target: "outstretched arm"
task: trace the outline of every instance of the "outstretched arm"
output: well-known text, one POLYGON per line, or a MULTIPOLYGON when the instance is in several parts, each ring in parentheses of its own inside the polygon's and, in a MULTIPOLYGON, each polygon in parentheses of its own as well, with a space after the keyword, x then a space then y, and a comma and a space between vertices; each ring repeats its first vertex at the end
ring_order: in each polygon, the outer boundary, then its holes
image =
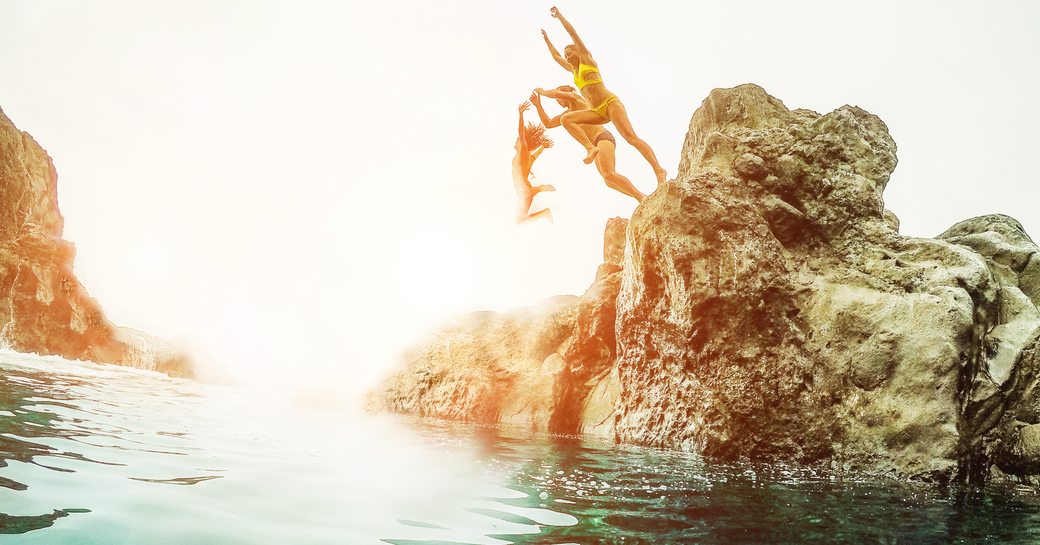
POLYGON ((552 89, 548 90, 540 88, 535 88, 535 94, 555 99, 561 98, 565 98, 567 95, 567 93, 557 90, 552 89))
POLYGON ((532 152, 530 157, 531 157, 530 161, 533 166, 534 161, 540 156, 540 155, 544 150, 544 146, 539 146, 532 152))
POLYGON ((581 104, 585 101, 582 96, 572 92, 563 91, 558 89, 554 90, 546 90, 539 88, 535 89, 535 94, 545 96, 550 98, 568 100, 581 104))
POLYGON ((518 148, 518 153, 523 165, 525 173, 530 170, 530 155, 525 135, 525 130, 524 113, 530 106, 530 102, 526 101, 519 106, 518 148))
POLYGON ((569 72, 573 72, 573 68, 554 46, 551 42, 545 30, 541 30, 543 38, 554 60, 563 68, 569 72))
POLYGON ((531 94, 531 101, 535 107, 542 123, 547 128, 554 128, 560 126, 562 114, 552 118, 549 117, 544 110, 540 101, 540 98, 537 92, 531 94))
POLYGON ((591 54, 571 24, 555 6, 550 11, 552 16, 558 19, 570 36, 574 44, 579 50, 582 57, 587 57, 591 62, 591 54))

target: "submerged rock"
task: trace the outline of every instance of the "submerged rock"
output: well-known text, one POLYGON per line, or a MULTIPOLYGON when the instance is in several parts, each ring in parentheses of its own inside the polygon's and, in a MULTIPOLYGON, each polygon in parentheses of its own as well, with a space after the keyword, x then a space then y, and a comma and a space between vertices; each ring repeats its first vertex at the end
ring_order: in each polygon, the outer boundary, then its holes
POLYGON ((62 239, 63 219, 57 205, 57 175, 50 157, 29 134, 18 130, 0 109, 0 345, 18 351, 60 356, 65 358, 135 366, 183 376, 192 375, 192 366, 185 353, 171 344, 130 329, 117 327, 107 320, 99 305, 86 291, 73 274, 74 246, 62 239))
MULTIPOLYGON (((1040 471, 1037 434, 1030 426, 1040 425, 1040 393, 1036 393, 1040 257, 1019 223, 1006 216, 984 216, 959 223, 935 239, 901 237, 896 216, 884 208, 882 194, 896 165, 896 146, 882 120, 858 107, 845 106, 827 114, 789 109, 755 84, 713 91, 692 117, 676 179, 661 187, 638 207, 627 227, 626 244, 617 244, 617 222, 608 224, 605 248, 605 258, 590 289, 570 308, 553 366, 532 357, 514 367, 513 374, 539 374, 546 389, 511 393, 547 408, 538 420, 550 431, 606 433, 621 441, 687 449, 715 459, 781 460, 936 481, 982 481, 994 471, 1023 477, 1040 471)), ((409 399, 436 401, 447 414, 456 406, 443 382, 435 389, 414 380, 424 368, 448 366, 474 386, 494 380, 481 357, 455 354, 414 359, 384 387, 388 393, 407 389, 409 399)), ((390 410, 417 412, 415 404, 383 403, 390 410)), ((469 327, 467 342, 485 342, 483 331, 469 327)), ((435 342, 452 343, 444 333, 435 342)))

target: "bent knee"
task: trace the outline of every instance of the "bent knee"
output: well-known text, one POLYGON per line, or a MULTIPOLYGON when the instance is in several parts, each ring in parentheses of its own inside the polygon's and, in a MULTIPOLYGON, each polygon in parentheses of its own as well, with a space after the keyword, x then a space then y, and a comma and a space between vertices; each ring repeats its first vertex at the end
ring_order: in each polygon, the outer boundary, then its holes
POLYGON ((622 136, 626 142, 632 145, 642 142, 642 139, 640 138, 633 132, 628 134, 622 134, 622 136))

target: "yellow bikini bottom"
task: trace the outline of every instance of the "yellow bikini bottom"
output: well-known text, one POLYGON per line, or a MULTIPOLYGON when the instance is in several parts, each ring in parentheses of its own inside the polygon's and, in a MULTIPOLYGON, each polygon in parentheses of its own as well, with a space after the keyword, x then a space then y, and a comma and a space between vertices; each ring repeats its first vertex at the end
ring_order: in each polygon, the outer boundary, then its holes
POLYGON ((620 102, 620 100, 617 96, 612 94, 608 97, 599 105, 589 109, 594 112, 595 112, 603 118, 609 120, 609 116, 605 113, 609 105, 615 102, 620 102))

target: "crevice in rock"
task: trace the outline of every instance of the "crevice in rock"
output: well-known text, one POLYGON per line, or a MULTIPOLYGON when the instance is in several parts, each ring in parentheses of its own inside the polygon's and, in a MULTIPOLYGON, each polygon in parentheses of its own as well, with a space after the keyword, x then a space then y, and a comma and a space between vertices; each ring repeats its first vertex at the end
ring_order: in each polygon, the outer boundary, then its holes
POLYGON ((984 481, 988 470, 988 458, 979 439, 985 433, 985 429, 994 411, 1003 404, 994 395, 984 400, 975 401, 976 385, 982 372, 988 380, 989 375, 986 362, 986 341, 988 335, 995 325, 997 301, 987 301, 984 295, 966 284, 958 276, 958 282, 972 299, 974 316, 971 339, 967 347, 967 358, 958 375, 957 399, 960 410, 960 419, 958 423, 958 431, 961 438, 958 453, 956 481, 965 484, 976 484, 984 481))

